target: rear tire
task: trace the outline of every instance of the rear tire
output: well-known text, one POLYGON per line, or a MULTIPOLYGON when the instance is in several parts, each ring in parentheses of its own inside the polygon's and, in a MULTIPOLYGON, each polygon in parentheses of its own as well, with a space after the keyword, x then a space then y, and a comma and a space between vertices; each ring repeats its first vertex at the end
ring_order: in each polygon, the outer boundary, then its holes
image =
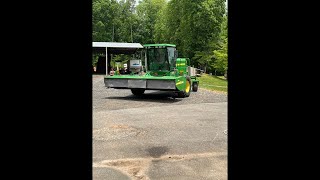
POLYGON ((132 94, 136 95, 139 96, 137 95, 142 95, 145 91, 145 89, 131 89, 132 94))
POLYGON ((197 92, 198 88, 198 83, 196 82, 194 82, 192 86, 192 88, 193 92, 197 92))

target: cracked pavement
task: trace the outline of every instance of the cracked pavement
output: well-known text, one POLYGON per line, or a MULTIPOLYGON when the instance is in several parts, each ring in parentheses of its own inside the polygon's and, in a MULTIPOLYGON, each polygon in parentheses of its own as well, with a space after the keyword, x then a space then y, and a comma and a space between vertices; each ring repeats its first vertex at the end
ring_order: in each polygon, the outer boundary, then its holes
POLYGON ((103 76, 94 75, 93 80, 93 180, 112 179, 130 179, 134 180, 139 179, 169 179, 198 179, 227 180, 227 95, 201 89, 200 84, 198 92, 192 92, 189 98, 177 99, 171 99, 168 92, 146 91, 146 95, 142 97, 136 97, 131 94, 130 90, 124 90, 108 89, 104 88, 103 80, 103 76))

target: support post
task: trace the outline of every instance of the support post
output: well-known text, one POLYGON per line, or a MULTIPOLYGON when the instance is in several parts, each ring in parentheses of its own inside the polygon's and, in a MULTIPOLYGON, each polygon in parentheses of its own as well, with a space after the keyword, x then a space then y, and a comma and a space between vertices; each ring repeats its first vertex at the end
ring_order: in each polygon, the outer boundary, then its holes
POLYGON ((106 49, 106 77, 108 74, 108 55, 107 46, 106 49))

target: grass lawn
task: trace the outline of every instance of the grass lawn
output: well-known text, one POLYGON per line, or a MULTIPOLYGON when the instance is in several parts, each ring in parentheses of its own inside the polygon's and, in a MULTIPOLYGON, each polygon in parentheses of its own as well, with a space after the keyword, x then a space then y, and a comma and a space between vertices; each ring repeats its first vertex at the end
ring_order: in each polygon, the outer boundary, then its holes
POLYGON ((221 91, 227 93, 227 90, 228 82, 225 78, 224 76, 217 76, 205 74, 201 74, 203 75, 201 77, 197 77, 198 80, 199 78, 199 88, 203 88, 209 90, 217 91, 221 91))

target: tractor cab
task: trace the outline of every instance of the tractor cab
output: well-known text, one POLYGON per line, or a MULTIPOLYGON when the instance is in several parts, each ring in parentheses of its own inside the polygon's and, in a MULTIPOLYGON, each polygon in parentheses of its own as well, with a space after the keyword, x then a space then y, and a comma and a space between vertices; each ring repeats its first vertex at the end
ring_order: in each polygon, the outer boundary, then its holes
POLYGON ((165 75, 167 76, 176 69, 176 63, 177 55, 176 46, 171 44, 148 44, 144 45, 145 50, 146 66, 147 73, 151 73, 151 75, 165 75))

